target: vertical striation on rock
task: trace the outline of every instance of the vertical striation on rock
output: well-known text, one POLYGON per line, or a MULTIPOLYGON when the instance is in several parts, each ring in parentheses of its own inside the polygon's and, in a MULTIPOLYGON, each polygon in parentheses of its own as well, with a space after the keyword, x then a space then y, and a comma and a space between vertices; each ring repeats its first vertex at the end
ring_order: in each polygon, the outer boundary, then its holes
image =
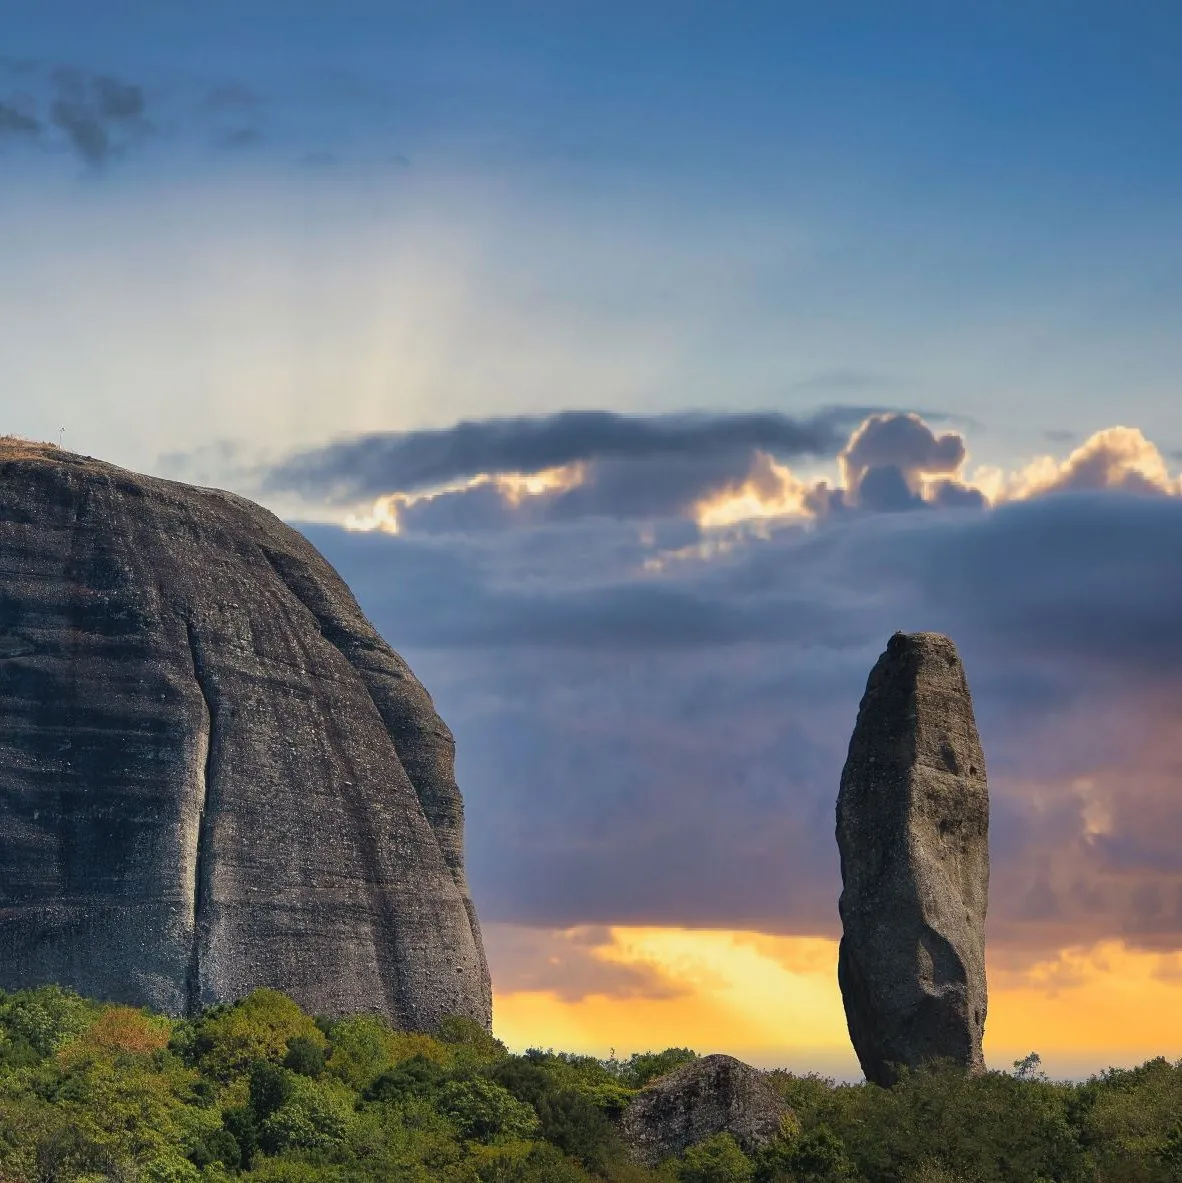
POLYGON ((952 640, 938 633, 895 634, 869 676, 841 779, 836 826, 843 887, 839 907, 843 927, 838 972, 850 1036, 867 1080, 886 1086, 897 1080, 899 1069, 946 1058, 975 1071, 984 1067, 981 1047, 987 1002, 984 943, 988 882, 988 795, 985 765, 964 670, 952 640))
POLYGON ((0 987, 13 988, 53 981, 99 997, 183 1013, 266 986, 282 989, 315 1014, 379 1011, 404 1028, 429 1030, 446 1014, 491 1021, 490 978, 463 867, 463 808, 454 777, 454 743, 424 687, 368 623, 343 581, 307 540, 259 506, 229 493, 146 477, 49 447, 0 443, 0 987))

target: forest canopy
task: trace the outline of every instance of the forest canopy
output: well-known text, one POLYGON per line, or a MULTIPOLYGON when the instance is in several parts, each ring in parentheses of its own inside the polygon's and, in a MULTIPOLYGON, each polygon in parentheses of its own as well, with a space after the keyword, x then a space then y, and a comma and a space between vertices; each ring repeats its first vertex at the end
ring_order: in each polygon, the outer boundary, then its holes
POLYGON ((266 989, 186 1021, 88 1000, 55 986, 0 995, 0 1183, 207 1183, 239 1179, 246 1183, 359 1183, 370 1180, 445 1183, 779 1183, 1164 1183, 1182 1176, 1182 1064, 1159 1058, 1134 1069, 1111 1069, 1080 1084, 1047 1080, 1031 1055, 1010 1071, 971 1076, 950 1067, 909 1074, 890 1090, 773 1070, 767 1077, 792 1110, 773 1142, 748 1154, 729 1134, 717 1134, 653 1169, 632 1163, 619 1133, 618 1117, 637 1090, 696 1055, 683 1047, 607 1060, 534 1048, 518 1056, 470 1020, 447 1019, 434 1035, 399 1033, 374 1014, 327 1020, 307 1015, 288 997, 266 989))

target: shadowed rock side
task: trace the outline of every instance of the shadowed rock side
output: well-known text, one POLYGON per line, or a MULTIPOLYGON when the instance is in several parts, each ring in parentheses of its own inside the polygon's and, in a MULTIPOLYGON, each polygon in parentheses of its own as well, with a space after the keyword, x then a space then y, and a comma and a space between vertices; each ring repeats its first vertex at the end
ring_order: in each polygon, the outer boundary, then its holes
POLYGON ((653 1082, 634 1097, 621 1118, 621 1129, 626 1144, 636 1161, 651 1166, 723 1131, 732 1134, 743 1149, 750 1152, 774 1139, 790 1109, 759 1070, 731 1056, 715 1054, 687 1063, 653 1082))
POLYGON ((231 494, 149 478, 51 448, 0 446, 0 986, 13 989, 51 980, 105 998, 182 1013, 265 986, 283 989, 314 1014, 379 1011, 404 1028, 429 1029, 448 1013, 490 1024, 490 980, 462 866, 462 803, 453 775, 453 741, 422 685, 368 624, 344 583, 308 542, 261 507, 231 494))
POLYGON ((987 1001, 984 955, 984 934, 988 885, 988 796, 985 766, 964 671, 953 642, 940 634, 894 634, 870 675, 843 771, 837 809, 837 832, 843 887, 839 908, 843 926, 838 973, 851 1039, 867 1080, 884 1085, 895 1083, 899 1066, 915 1067, 934 1059, 950 1059, 975 1071, 984 1068, 981 1048, 987 1001))

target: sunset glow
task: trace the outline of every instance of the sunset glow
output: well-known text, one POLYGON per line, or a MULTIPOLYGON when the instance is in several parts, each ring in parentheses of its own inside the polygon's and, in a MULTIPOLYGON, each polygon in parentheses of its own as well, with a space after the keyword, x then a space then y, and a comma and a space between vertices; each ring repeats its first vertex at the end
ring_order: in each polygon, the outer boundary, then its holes
MULTIPOLYGON (((511 1047, 552 1046, 603 1056, 687 1045, 700 1052, 725 1051, 766 1065, 859 1079, 836 981, 837 941, 828 938, 775 936, 743 931, 617 927, 594 955, 606 962, 654 970, 668 988, 669 996, 656 998, 616 997, 604 991, 573 1000, 545 990, 497 992, 495 1030, 511 1047)), ((1134 1064, 1157 1055, 1182 1056, 1182 954, 1138 951, 1114 940, 1020 960, 1002 949, 989 956, 990 996, 985 1047, 988 1064, 1008 1070, 1013 1060, 1037 1049, 1048 1072, 1066 1077, 1081 1077, 1113 1064, 1134 1064)))

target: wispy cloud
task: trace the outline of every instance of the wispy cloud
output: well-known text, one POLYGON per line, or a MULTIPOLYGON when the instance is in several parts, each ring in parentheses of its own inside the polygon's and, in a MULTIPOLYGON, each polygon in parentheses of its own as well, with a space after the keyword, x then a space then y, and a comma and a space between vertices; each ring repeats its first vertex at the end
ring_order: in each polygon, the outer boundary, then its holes
POLYGON ((114 75, 66 66, 49 69, 34 61, 5 71, 20 87, 7 95, 0 94, 0 140, 19 138, 50 150, 61 144, 92 168, 102 167, 149 131, 143 87, 114 75))
POLYGON ((90 72, 72 68, 60 68, 53 73, 53 97, 49 106, 49 122, 62 131, 77 155, 89 165, 100 166, 125 149, 131 138, 146 131, 144 91, 140 86, 110 75, 90 72))

